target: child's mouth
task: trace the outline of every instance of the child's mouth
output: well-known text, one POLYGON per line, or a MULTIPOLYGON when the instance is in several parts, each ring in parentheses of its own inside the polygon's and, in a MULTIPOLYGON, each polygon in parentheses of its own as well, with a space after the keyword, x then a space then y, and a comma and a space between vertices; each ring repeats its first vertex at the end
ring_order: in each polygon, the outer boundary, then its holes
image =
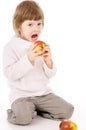
POLYGON ((36 41, 38 39, 38 35, 37 34, 33 34, 31 37, 33 41, 36 41))
POLYGON ((39 36, 36 34, 34 34, 30 37, 35 38, 39 36))

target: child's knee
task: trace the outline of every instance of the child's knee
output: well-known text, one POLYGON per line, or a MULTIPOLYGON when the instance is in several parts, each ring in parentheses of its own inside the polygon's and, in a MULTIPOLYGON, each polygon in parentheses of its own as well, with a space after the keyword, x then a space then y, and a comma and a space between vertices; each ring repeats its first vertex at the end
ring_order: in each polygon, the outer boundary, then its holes
POLYGON ((71 104, 67 110, 65 119, 66 118, 67 119, 71 118, 72 115, 74 111, 74 106, 72 105, 71 104))
POLYGON ((64 106, 66 107, 63 107, 62 113, 61 117, 63 118, 61 119, 67 119, 71 118, 72 115, 74 110, 74 106, 73 105, 68 103, 68 104, 64 106))
POLYGON ((35 107, 33 103, 29 102, 24 102, 26 103, 21 102, 17 102, 13 107, 12 105, 12 109, 15 116, 12 118, 11 116, 11 120, 15 123, 13 124, 25 125, 30 124, 32 120, 33 116, 33 114, 35 111, 35 107))
POLYGON ((62 110, 58 112, 60 113, 56 112, 59 114, 52 115, 53 119, 57 119, 55 120, 60 119, 60 120, 64 119, 68 119, 72 116, 74 109, 74 108, 70 103, 69 105, 65 107, 62 109, 60 109, 62 110))
POLYGON ((16 118, 16 122, 17 124, 26 125, 30 124, 32 120, 32 112, 30 111, 29 110, 27 114, 27 112, 25 113, 26 112, 18 114, 18 116, 16 118))
POLYGON ((8 122, 13 123, 11 124, 23 125, 27 125, 31 123, 32 119, 32 112, 30 111, 22 113, 19 111, 16 112, 18 113, 14 113, 11 109, 8 111, 7 112, 8 117, 7 118, 8 122))

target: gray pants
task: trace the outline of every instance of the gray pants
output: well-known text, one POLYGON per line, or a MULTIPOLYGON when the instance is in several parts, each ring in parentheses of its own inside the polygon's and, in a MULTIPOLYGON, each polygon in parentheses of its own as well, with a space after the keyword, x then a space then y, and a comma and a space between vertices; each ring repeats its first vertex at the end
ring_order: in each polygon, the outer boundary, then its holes
POLYGON ((12 106, 10 107, 12 108, 7 110, 8 117, 7 117, 9 122, 15 124, 21 125, 25 125, 30 124, 33 118, 37 115, 39 115, 45 118, 57 120, 69 119, 72 115, 74 108, 71 104, 67 102, 63 99, 61 97, 57 96, 54 94, 47 94, 49 95, 42 96, 32 97, 20 98, 13 102, 12 106))

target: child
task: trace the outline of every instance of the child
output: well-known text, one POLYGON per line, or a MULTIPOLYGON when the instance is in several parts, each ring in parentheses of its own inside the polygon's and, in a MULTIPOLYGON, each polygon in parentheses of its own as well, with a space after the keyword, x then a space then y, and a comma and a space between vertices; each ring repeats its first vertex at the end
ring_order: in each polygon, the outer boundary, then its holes
POLYGON ((49 45, 46 45, 44 49, 40 52, 36 52, 36 48, 37 44, 35 44, 43 28, 44 24, 44 15, 42 10, 38 4, 35 1, 23 0, 17 7, 14 14, 13 21, 13 25, 15 32, 15 36, 13 36, 11 40, 5 45, 3 53, 3 63, 4 73, 8 80, 10 88, 10 93, 11 109, 8 109, 7 112, 8 117, 7 118, 10 123, 21 125, 26 125, 31 123, 33 118, 37 115, 39 115, 45 118, 56 120, 58 120, 69 119, 72 115, 74 108, 71 104, 65 101, 65 100, 58 96, 56 96, 48 85, 49 81, 49 77, 50 78, 55 75, 56 71, 56 68, 53 62, 49 45))

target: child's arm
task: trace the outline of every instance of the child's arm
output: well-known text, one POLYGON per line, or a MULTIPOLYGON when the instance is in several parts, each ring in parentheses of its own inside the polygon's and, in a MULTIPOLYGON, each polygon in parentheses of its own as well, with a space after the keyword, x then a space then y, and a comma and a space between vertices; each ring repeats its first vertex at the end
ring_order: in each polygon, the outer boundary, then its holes
POLYGON ((3 51, 3 68, 4 74, 8 79, 13 80, 21 79, 24 75, 26 75, 27 72, 33 68, 33 67, 29 60, 28 59, 26 54, 22 57, 18 58, 14 51, 10 48, 12 47, 6 46, 5 47, 3 51))
POLYGON ((46 64, 48 68, 52 69, 53 67, 53 61, 51 55, 51 53, 49 45, 45 46, 45 47, 43 51, 44 51, 44 54, 42 55, 46 64))
POLYGON ((44 50, 45 53, 42 55, 44 59, 44 68, 45 72, 49 78, 50 77, 51 77, 56 74, 56 70, 57 70, 53 62, 51 55, 50 47, 47 45, 44 50))

